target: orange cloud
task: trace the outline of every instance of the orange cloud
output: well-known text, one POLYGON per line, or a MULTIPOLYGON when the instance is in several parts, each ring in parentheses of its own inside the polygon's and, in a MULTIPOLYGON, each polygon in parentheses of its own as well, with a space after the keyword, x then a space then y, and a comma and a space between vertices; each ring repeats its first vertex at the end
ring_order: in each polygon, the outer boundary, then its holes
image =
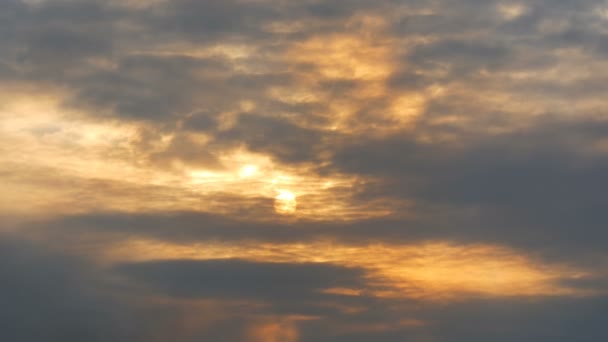
POLYGON ((588 271, 563 264, 546 263, 505 247, 490 245, 461 245, 445 242, 434 242, 406 245, 375 244, 366 246, 342 244, 337 242, 325 242, 282 244, 272 244, 268 243, 248 244, 211 243, 207 244, 181 245, 148 240, 132 240, 108 250, 104 259, 111 263, 123 260, 138 261, 161 259, 192 259, 203 260, 235 258, 261 262, 308 263, 325 263, 365 269, 368 275, 367 282, 370 288, 329 288, 323 292, 353 296, 366 295, 381 297, 410 298, 434 301, 451 301, 474 297, 547 296, 577 296, 594 295, 593 291, 568 287, 563 281, 583 279, 591 275, 588 271))

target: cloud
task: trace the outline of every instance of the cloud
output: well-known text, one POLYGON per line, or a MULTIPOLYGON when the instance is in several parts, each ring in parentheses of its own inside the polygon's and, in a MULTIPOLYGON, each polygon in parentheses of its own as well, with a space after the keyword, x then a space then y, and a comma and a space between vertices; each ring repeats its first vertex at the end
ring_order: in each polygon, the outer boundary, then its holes
POLYGON ((0 240, 0 271, 3 279, 0 285, 0 295, 3 304, 0 310, 0 336, 3 340, 36 341, 42 338, 51 341, 86 341, 126 340, 130 332, 128 326, 120 321, 127 318, 126 313, 120 314, 120 303, 113 301, 109 302, 85 284, 92 284, 97 275, 87 272, 84 262, 45 251, 41 247, 28 242, 3 236, 0 240))
POLYGON ((550 119, 541 121, 530 129, 477 140, 460 147, 421 143, 401 138, 386 139, 366 142, 348 147, 336 154, 334 164, 342 170, 382 177, 381 185, 375 184, 366 191, 365 197, 385 196, 413 198, 430 205, 446 205, 455 208, 480 208, 481 212, 470 219, 483 221, 460 222, 459 226, 484 226, 483 230, 461 228, 452 235, 484 234, 483 240, 495 236, 500 240, 523 243, 535 241, 536 246, 546 245, 545 236, 552 235, 552 244, 601 248, 594 243, 605 239, 601 225, 606 219, 600 209, 603 170, 607 167, 605 153, 592 150, 602 139, 605 123, 601 121, 554 121, 550 119), (573 231, 586 233, 573 238, 573 231))
POLYGON ((234 259, 214 260, 182 260, 152 261, 116 265, 116 271, 120 274, 156 291, 160 294, 173 297, 194 299, 237 300, 242 299, 265 302, 273 306, 268 309, 268 313, 315 315, 334 311, 330 306, 346 305, 363 301, 352 297, 328 293, 324 291, 335 288, 364 287, 363 270, 327 264, 268 262, 257 262, 234 259))
POLYGON ((335 340, 359 339, 392 340, 399 338, 442 340, 449 338, 456 341, 481 341, 490 337, 502 336, 503 340, 573 340, 591 341, 603 338, 602 319, 605 309, 605 300, 601 298, 587 299, 488 299, 454 303, 449 305, 417 304, 397 301, 379 302, 363 298, 341 301, 339 296, 321 295, 316 291, 327 286, 361 284, 360 271, 322 265, 257 263, 235 260, 220 260, 203 262, 187 260, 124 264, 113 270, 138 281, 144 287, 117 286, 94 267, 21 240, 3 237, 0 267, 4 279, 1 286, 5 305, 1 309, 3 338, 33 341, 42 336, 52 341, 104 340, 129 341, 161 340, 170 336, 179 341, 188 341, 204 338, 214 338, 220 341, 250 341, 263 330, 270 334, 287 334, 287 332, 267 332, 268 327, 278 322, 285 330, 295 323, 300 341, 310 341, 329 336, 335 340), (223 298, 227 301, 213 309, 216 316, 206 316, 212 326, 199 321, 193 330, 179 323, 180 318, 195 314, 167 303, 160 306, 140 303, 139 298, 148 296, 146 288, 161 294, 192 299, 206 297, 218 299, 223 298), (276 304, 273 308, 259 308, 255 306, 238 304, 240 316, 229 301, 240 299, 270 300, 276 304), (278 312, 283 314, 306 309, 308 314, 321 315, 325 319, 299 320, 294 316, 291 321, 274 318, 278 312), (362 311, 321 310, 322 305, 331 303, 366 308, 362 311), (311 311, 310 304, 320 305, 316 311, 311 311), (481 326, 475 329, 466 328, 481 322, 481 326))
POLYGON ((310 162, 317 158, 319 147, 314 148, 323 142, 323 135, 318 131, 302 128, 280 119, 268 118, 257 116, 244 115, 239 118, 234 128, 216 135, 216 143, 245 143, 252 151, 259 152, 264 152, 273 155, 278 159, 289 163, 302 162, 306 161, 310 162))
MULTIPOLYGON (((4 279, 0 284, 0 299, 3 304, 0 310, 0 339, 29 342, 41 340, 74 342, 79 341, 164 341, 171 339, 184 342, 211 339, 215 341, 265 341, 274 336, 295 336, 293 324, 298 320, 283 316, 273 315, 269 310, 257 308, 245 302, 235 303, 228 298, 225 302, 214 300, 191 305, 175 302, 158 300, 141 288, 134 288, 116 281, 115 276, 92 263, 47 248, 40 244, 10 237, 4 234, 0 238, 0 271, 4 279)), ((223 267, 217 264, 220 277, 223 267)), ((224 271, 232 271, 228 265, 224 271)), ((231 293, 240 296, 239 291, 231 293)))
POLYGON ((550 299, 538 302, 529 302, 516 300, 506 301, 491 301, 475 302, 451 307, 436 316, 437 320, 446 323, 437 327, 436 340, 452 339, 458 341, 482 341, 488 338, 495 338, 499 341, 568 341, 572 340, 591 341, 604 338, 605 334, 597 317, 601 316, 606 309, 605 297, 595 300, 587 300, 573 301, 565 299, 550 299), (465 329, 470 324, 480 324, 478 329, 465 329), (566 306, 572 310, 563 310, 566 306))
POLYGON ((18 237, 0 239, 0 290, 6 295, 0 312, 3 340, 63 340, 196 341, 351 341, 602 340, 600 319, 605 313, 605 197, 608 148, 605 93, 608 7, 600 0, 449 1, 337 0, 324 1, 216 0, 195 1, 8 0, 0 1, 0 214, 3 228, 18 237), (281 211, 281 197, 296 205, 281 211))

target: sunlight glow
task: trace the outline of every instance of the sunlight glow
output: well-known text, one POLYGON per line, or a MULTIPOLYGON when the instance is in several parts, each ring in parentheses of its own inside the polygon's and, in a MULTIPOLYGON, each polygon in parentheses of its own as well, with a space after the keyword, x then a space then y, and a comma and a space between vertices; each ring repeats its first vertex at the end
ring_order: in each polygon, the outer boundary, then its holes
POLYGON ((279 194, 275 198, 275 210, 277 213, 287 215, 295 213, 297 207, 296 196, 292 192, 285 190, 278 190, 279 194))
POLYGON ((512 4, 503 4, 498 7, 498 9, 502 16, 507 20, 513 20, 521 16, 525 13, 527 9, 524 5, 515 3, 510 3, 512 4))
POLYGON ((242 167, 239 173, 240 177, 243 178, 249 178, 255 175, 258 171, 258 167, 254 165, 247 165, 243 167, 242 167))
MULTIPOLYGON (((77 112, 61 107, 64 94, 39 91, 41 95, 36 100, 18 90, 7 89, 0 97, 0 146, 12 146, 11 150, 0 147, 0 170, 13 170, 0 180, 0 186, 4 190, 0 196, 0 211, 65 214, 102 210, 129 212, 144 210, 183 210, 213 212, 226 214, 247 209, 250 219, 265 220, 273 218, 267 216, 260 198, 274 200, 274 211, 279 215, 319 220, 334 218, 344 220, 386 215, 388 207, 375 203, 353 204, 347 193, 340 195, 335 192, 350 188, 357 178, 341 175, 319 176, 308 166, 291 167, 277 162, 267 155, 248 151, 242 148, 227 149, 217 155, 218 165, 211 167, 183 162, 179 158, 161 159, 179 138, 179 133, 158 131, 144 123, 123 123, 111 120, 93 121, 77 112), (307 197, 306 203, 297 203, 295 194, 307 197), (65 179, 70 179, 71 186, 65 187, 65 179), (146 150, 139 148, 144 143, 146 150)), ((206 136, 189 134, 187 138, 204 148, 208 141, 206 136)))

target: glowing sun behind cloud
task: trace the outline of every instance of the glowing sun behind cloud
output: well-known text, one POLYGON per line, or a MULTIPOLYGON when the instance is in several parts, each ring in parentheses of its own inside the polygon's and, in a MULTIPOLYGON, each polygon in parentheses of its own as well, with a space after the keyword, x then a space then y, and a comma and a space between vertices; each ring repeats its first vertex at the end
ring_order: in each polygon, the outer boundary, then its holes
MULTIPOLYGON (((0 180, 0 185, 4 190, 0 198, 0 212, 18 211, 38 214, 49 212, 55 214, 80 213, 95 209, 112 211, 133 212, 144 210, 187 210, 222 213, 243 212, 244 206, 257 206, 258 211, 264 211, 268 202, 274 212, 281 215, 312 219, 328 219, 331 215, 343 220, 357 216, 386 215, 386 210, 378 211, 373 204, 365 204, 366 208, 360 208, 350 201, 348 194, 340 196, 336 193, 350 188, 358 179, 340 175, 320 176, 311 171, 311 166, 290 167, 277 162, 267 155, 239 148, 223 150, 217 157, 223 168, 206 168, 177 162, 168 167, 150 162, 150 155, 167 149, 174 135, 163 135, 155 144, 149 143, 146 151, 139 150, 138 143, 142 132, 154 129, 143 123, 124 123, 116 120, 94 121, 78 112, 62 108, 63 94, 55 93, 40 97, 33 102, 18 90, 6 90, 0 99, 4 100, 0 113, 0 170, 13 170, 0 180), (298 206, 296 196, 306 198, 306 202, 298 206), (72 186, 64 186, 66 179, 70 179, 72 186), (230 197, 231 205, 225 202, 230 197)), ((265 219, 265 215, 253 215, 257 219, 265 219)))
POLYGON ((254 165, 247 165, 243 167, 242 167, 239 174, 242 178, 249 178, 255 175, 258 171, 258 167, 254 165))
POLYGON ((284 215, 293 214, 296 212, 297 206, 296 196, 292 192, 285 190, 278 190, 279 194, 275 198, 275 203, 274 207, 276 212, 284 215))

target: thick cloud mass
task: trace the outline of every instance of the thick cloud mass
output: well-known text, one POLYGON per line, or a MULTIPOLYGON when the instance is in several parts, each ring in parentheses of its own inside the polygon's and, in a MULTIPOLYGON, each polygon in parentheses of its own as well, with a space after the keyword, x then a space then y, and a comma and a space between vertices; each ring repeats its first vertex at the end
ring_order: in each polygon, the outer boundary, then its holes
POLYGON ((89 286, 94 284, 93 276, 88 273, 82 263, 66 257, 54 255, 42 250, 37 246, 17 240, 3 237, 0 241, 0 270, 3 276, 0 298, 2 305, 0 312, 0 338, 9 341, 36 341, 42 339, 53 341, 103 341, 127 338, 129 332, 128 325, 122 325, 118 303, 104 302, 89 286))
POLYGON ((239 342, 378 341, 601 341, 607 338, 602 322, 608 311, 606 194, 608 189, 608 86, 608 4, 598 0, 446 1, 322 0, 1 0, 0 13, 0 341, 216 341, 239 342))
POLYGON ((175 296, 194 297, 222 297, 235 298, 239 297, 276 300, 305 299, 326 288, 345 286, 361 286, 356 270, 342 269, 337 267, 309 264, 288 264, 254 263, 237 260, 198 261, 179 260, 181 261, 150 262, 141 264, 128 264, 119 266, 119 271, 131 277, 150 283, 151 287, 175 296))

